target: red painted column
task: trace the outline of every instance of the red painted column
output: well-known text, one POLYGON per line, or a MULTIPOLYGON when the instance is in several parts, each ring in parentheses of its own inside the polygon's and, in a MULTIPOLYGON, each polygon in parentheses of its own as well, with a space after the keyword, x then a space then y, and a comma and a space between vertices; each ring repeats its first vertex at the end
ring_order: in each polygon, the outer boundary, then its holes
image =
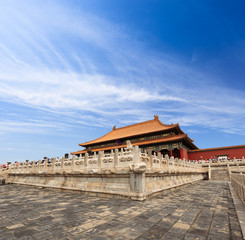
POLYGON ((172 149, 170 149, 170 157, 172 157, 173 156, 172 149))
POLYGON ((184 148, 180 148, 180 158, 183 159, 184 158, 183 154, 184 156, 183 149, 184 148))
POLYGON ((188 154, 186 149, 180 148, 180 158, 182 159, 186 158, 184 159, 188 159, 188 154))

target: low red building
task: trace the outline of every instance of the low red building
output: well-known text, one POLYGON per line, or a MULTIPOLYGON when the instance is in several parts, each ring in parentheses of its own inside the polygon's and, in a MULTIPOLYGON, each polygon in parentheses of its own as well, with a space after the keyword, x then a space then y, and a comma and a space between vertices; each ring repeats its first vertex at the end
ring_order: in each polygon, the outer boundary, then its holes
POLYGON ((243 157, 245 157, 245 145, 239 145, 235 146, 231 146, 214 148, 201 149, 193 150, 188 151, 188 158, 189 160, 204 159, 209 159, 221 157, 223 156, 231 159, 234 158, 240 159, 243 157))
POLYGON ((245 154, 245 145, 225 147, 204 149, 200 149, 194 144, 194 140, 190 139, 187 134, 182 131, 178 124, 169 124, 171 125, 164 124, 160 121, 157 115, 155 115, 153 120, 151 120, 135 124, 119 128, 113 127, 112 131, 97 139, 87 142, 78 145, 85 148, 85 149, 70 153, 77 156, 83 155, 86 153, 91 154, 101 151, 109 152, 113 149, 118 149, 126 147, 126 141, 130 140, 133 146, 139 146, 144 151, 155 153, 161 152, 162 155, 169 154, 167 155, 183 159, 194 160, 216 158, 222 156, 229 158, 242 158, 245 154))

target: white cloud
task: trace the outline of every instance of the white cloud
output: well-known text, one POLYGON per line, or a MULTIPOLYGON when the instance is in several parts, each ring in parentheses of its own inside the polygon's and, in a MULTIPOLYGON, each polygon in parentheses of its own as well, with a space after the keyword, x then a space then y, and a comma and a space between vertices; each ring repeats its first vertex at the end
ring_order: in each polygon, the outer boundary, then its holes
MULTIPOLYGON (((183 63, 177 57, 167 53, 156 53, 145 48, 143 43, 139 42, 132 37, 132 33, 123 31, 123 27, 86 13, 75 14, 64 8, 53 3, 48 6, 35 4, 31 1, 21 6, 16 2, 17 6, 13 9, 11 4, 1 2, 0 11, 0 100, 37 109, 42 109, 54 114, 75 115, 69 117, 74 123, 102 125, 107 126, 115 119, 119 119, 119 124, 123 124, 150 119, 156 112, 163 118, 166 123, 177 122, 184 126, 201 126, 239 133, 241 130, 245 130, 244 121, 245 106, 244 97, 241 92, 228 89, 216 83, 217 81, 200 70, 193 69, 183 63), (99 117, 100 123, 96 121, 99 117)), ((17 131, 23 127, 29 125, 35 129, 49 128, 48 123, 32 123, 28 122, 15 124, 10 122, 5 123, 6 131, 17 131)), ((57 132, 62 128, 56 127, 57 132)))
POLYGON ((11 133, 22 133, 41 134, 50 135, 54 134, 54 131, 57 132, 67 131, 72 126, 66 123, 55 122, 40 120, 41 121, 35 120, 27 120, 23 121, 15 120, 6 120, 4 121, 0 121, 0 134, 11 133))

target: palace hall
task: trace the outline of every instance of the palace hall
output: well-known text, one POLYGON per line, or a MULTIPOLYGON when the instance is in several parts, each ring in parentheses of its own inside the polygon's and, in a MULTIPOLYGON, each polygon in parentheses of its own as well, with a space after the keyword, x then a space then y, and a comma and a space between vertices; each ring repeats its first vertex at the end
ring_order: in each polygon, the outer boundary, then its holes
POLYGON ((194 140, 189 138, 187 134, 182 131, 178 123, 168 125, 162 123, 157 115, 154 115, 154 119, 147 121, 123 127, 119 128, 113 127, 112 131, 94 140, 79 144, 80 146, 86 148, 70 154, 78 156, 83 155, 86 153, 91 154, 101 151, 109 152, 114 149, 118 149, 126 147, 126 141, 130 140, 133 146, 139 146, 142 150, 152 154, 160 152, 164 156, 167 154, 176 158, 193 160, 202 159, 208 159, 220 156, 226 156, 232 158, 236 157, 240 158, 245 155, 245 145, 214 148, 204 149, 200 149, 194 144, 194 140))

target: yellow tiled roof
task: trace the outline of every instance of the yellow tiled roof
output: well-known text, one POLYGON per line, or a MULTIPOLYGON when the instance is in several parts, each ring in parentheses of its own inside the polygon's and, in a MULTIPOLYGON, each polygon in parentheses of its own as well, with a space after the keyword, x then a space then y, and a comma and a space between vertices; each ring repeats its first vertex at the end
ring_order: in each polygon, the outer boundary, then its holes
MULTIPOLYGON (((158 143, 162 143, 171 142, 183 139, 185 139, 195 146, 190 140, 187 134, 182 134, 178 135, 172 135, 170 136, 153 139, 145 140, 134 142, 131 144, 134 146, 140 146, 150 144, 158 143)), ((105 150, 118 149, 126 147, 126 144, 121 144, 123 145, 118 145, 102 147, 101 148, 91 149, 92 152, 103 151, 105 150)), ((87 152, 86 148, 85 150, 77 151, 78 152, 73 152, 70 154, 80 154, 85 153, 87 152)))
POLYGON ((158 116, 154 116, 156 117, 152 120, 147 121, 127 126, 116 129, 115 126, 112 131, 101 137, 97 139, 87 142, 79 144, 81 146, 86 146, 98 143, 114 140, 126 138, 134 136, 152 133, 156 132, 169 130, 171 129, 178 128, 180 133, 183 133, 181 129, 179 128, 179 124, 175 124, 167 125, 162 123, 158 118, 158 116))

